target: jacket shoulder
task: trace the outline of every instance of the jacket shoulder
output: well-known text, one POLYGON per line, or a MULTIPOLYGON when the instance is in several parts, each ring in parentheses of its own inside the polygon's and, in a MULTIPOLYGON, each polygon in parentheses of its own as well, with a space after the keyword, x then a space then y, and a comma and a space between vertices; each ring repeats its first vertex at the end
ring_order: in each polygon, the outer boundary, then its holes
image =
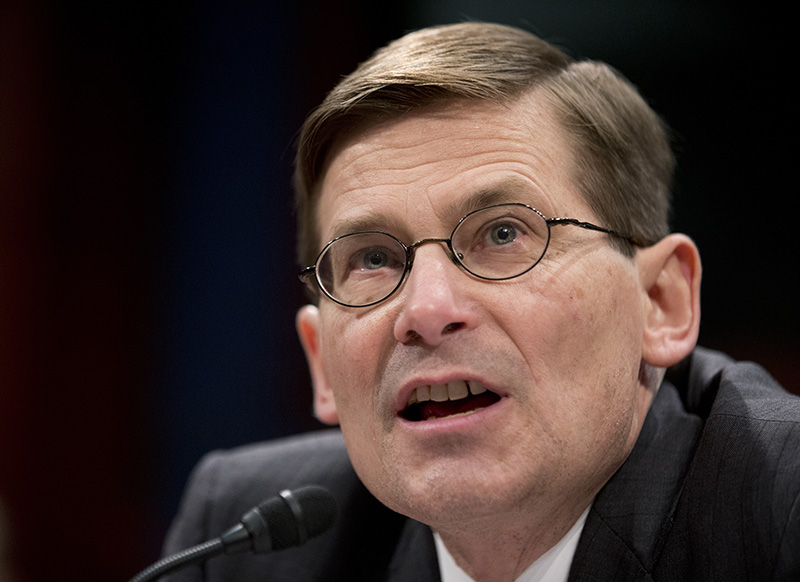
POLYGON ((261 555, 218 556, 201 567, 193 566, 169 578, 170 582, 209 580, 258 580, 270 572, 271 580, 296 582, 327 579, 380 580, 380 573, 388 563, 406 519, 380 504, 362 485, 350 462, 339 430, 325 430, 307 434, 208 453, 191 474, 178 514, 171 527, 164 545, 164 554, 169 555, 218 536, 239 521, 244 513, 283 490, 318 484, 329 490, 336 501, 339 518, 329 531, 299 547, 261 555), (381 530, 382 536, 373 535, 381 530))
POLYGON ((755 363, 736 361, 723 353, 698 347, 688 358, 668 371, 666 379, 677 387, 687 411, 704 419, 718 415, 726 415, 765 420, 786 420, 790 422, 800 422, 800 398, 781 387, 765 369, 755 363))
POLYGON ((283 490, 311 484, 337 488, 342 494, 350 487, 357 487, 357 480, 348 459, 340 431, 321 431, 266 442, 250 444, 230 450, 216 450, 206 454, 192 471, 183 495, 179 512, 170 529, 165 545, 165 553, 170 553, 201 542, 219 534, 222 528, 235 524, 245 511, 283 490))
POLYGON ((357 480, 349 459, 340 430, 323 430, 284 438, 272 441, 251 444, 228 450, 213 451, 205 456, 194 471, 191 480, 200 480, 215 488, 217 503, 221 497, 234 497, 238 502, 257 501, 259 496, 277 494, 280 490, 315 484, 331 487, 344 487, 355 484, 357 480))
POLYGON ((672 558, 661 562, 674 574, 678 562, 703 579, 777 579, 800 572, 800 557, 793 546, 800 535, 800 430, 800 398, 787 392, 761 366, 746 362, 737 362, 716 352, 699 349, 694 353, 681 390, 688 410, 702 418, 704 425, 685 483, 673 531, 672 540, 680 539, 681 543, 664 553, 672 558), (680 558, 676 548, 687 545, 692 551, 680 558))

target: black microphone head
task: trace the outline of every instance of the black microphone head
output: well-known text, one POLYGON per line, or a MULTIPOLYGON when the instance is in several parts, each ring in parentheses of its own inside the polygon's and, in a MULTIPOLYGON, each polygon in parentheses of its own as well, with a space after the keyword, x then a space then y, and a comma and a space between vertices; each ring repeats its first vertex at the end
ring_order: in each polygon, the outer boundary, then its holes
POLYGON ((328 490, 319 486, 306 486, 292 491, 282 491, 279 497, 268 500, 258 507, 269 525, 269 536, 271 540, 271 552, 302 544, 310 538, 321 534, 330 528, 337 518, 337 508, 335 500, 328 490))

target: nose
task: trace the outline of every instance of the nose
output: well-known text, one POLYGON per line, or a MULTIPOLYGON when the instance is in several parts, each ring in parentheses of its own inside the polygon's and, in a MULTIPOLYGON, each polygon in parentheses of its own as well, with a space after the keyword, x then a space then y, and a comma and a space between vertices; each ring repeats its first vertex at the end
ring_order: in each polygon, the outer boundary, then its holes
POLYGON ((417 341, 431 346, 439 345, 450 334, 473 325, 475 316, 468 302, 464 301, 463 292, 458 290, 466 282, 465 275, 449 258, 447 249, 441 245, 434 244, 416 250, 413 267, 410 271, 401 291, 403 298, 398 316, 394 326, 394 335, 397 341, 406 344, 417 341))

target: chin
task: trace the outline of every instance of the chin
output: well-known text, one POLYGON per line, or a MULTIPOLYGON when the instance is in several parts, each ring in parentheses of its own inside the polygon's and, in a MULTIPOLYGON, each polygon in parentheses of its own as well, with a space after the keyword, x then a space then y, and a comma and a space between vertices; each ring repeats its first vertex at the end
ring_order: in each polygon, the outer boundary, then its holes
POLYGON ((463 467, 454 468, 443 465, 413 479, 408 474, 396 477, 394 481, 373 491, 374 495, 391 509, 434 528, 493 517, 508 511, 518 512, 523 504, 530 499, 537 486, 533 484, 522 484, 498 475, 484 466, 475 471, 467 470, 463 467))

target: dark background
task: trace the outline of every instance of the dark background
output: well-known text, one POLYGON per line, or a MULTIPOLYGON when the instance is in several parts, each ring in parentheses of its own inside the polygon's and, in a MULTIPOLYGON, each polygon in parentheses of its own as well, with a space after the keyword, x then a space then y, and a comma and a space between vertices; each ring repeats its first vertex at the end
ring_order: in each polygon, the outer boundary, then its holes
POLYGON ((309 381, 292 322, 303 297, 296 275, 290 180, 293 137, 303 118, 331 86, 376 47, 412 28, 473 18, 498 21, 526 27, 566 48, 573 56, 603 59, 623 71, 676 130, 679 170, 674 228, 695 237, 705 260, 702 343, 763 363, 790 389, 800 391, 796 362, 798 338, 794 113, 787 105, 794 65, 790 67, 782 14, 740 3, 671 1, 369 2, 140 1, 48 3, 0 0, 0 492, 18 581, 125 580, 154 560, 189 471, 205 451, 319 427, 311 418, 309 381))

